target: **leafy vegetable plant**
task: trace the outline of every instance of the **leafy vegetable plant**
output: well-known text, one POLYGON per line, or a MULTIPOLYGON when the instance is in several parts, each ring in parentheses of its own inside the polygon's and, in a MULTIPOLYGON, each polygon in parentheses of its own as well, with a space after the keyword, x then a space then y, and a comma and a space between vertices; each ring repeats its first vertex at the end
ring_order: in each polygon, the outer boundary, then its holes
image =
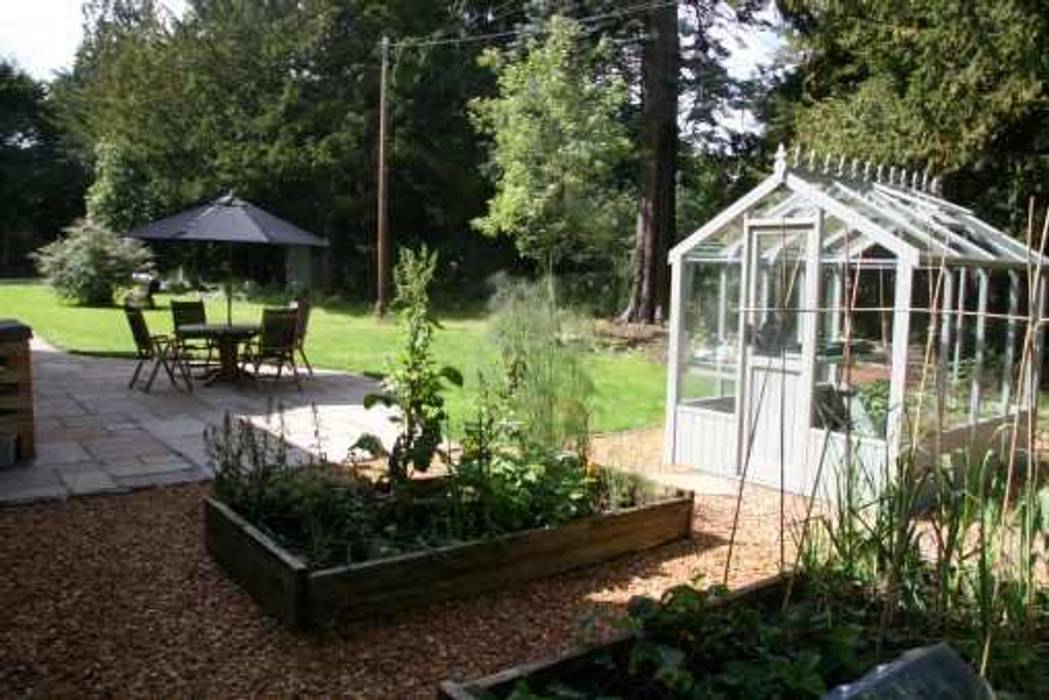
MULTIPOLYGON (((392 370, 384 381, 383 392, 368 395, 363 403, 367 409, 377 404, 396 409, 390 420, 401 428, 388 457, 389 474, 394 483, 402 483, 408 479, 412 470, 427 472, 440 449, 447 413, 441 392, 446 384, 462 386, 462 374, 450 366, 437 367, 432 358, 433 333, 439 326, 430 309, 428 288, 433 278, 438 256, 424 246, 418 251, 404 249, 394 272, 397 294, 395 302, 401 309, 400 319, 404 327, 403 345, 392 370)), ((355 445, 374 453, 385 453, 380 441, 368 434, 355 445)))

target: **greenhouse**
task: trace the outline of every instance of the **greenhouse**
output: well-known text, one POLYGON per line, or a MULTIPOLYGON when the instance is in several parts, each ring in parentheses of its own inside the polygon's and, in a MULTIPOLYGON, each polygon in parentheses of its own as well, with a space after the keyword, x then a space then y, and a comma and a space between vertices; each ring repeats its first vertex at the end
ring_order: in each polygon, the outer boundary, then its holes
POLYGON ((1042 354, 1040 320, 1046 299, 1041 278, 1044 246, 1022 243, 941 196, 939 181, 928 173, 786 151, 780 146, 772 175, 671 250, 672 282, 664 461, 776 487, 790 493, 832 496, 846 466, 869 484, 879 483, 904 454, 926 463, 967 448, 978 453, 1028 432, 1042 354))

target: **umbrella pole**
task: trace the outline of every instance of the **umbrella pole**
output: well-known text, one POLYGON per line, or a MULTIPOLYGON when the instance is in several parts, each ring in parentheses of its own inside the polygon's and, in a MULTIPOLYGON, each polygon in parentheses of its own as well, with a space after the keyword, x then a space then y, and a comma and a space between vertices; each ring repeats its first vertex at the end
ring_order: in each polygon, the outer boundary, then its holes
POLYGON ((227 268, 228 274, 226 288, 227 314, 227 325, 232 325, 232 299, 233 277, 233 243, 228 243, 228 253, 227 268))

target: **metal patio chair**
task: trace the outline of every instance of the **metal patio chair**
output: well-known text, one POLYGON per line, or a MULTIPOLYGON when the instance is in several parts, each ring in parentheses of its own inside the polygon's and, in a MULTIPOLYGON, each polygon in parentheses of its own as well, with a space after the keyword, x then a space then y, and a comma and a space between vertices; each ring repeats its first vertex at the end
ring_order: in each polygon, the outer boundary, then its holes
POLYGON ((294 307, 297 312, 295 334, 295 351, 298 352, 307 370, 310 377, 314 376, 312 366, 305 352, 304 346, 311 312, 311 303, 306 299, 301 299, 296 302, 294 307))
POLYGON ((173 337, 150 333, 142 311, 134 308, 125 308, 125 312, 135 344, 138 361, 128 386, 134 388, 143 369, 152 362, 152 369, 142 389, 148 393, 160 369, 164 369, 173 387, 179 388, 178 376, 182 378, 189 392, 193 389, 187 361, 178 344, 173 337))
POLYGON ((275 379, 280 379, 285 366, 289 367, 297 387, 301 390, 301 382, 295 361, 296 339, 298 324, 298 310, 293 308, 268 308, 263 310, 262 322, 259 334, 256 339, 245 346, 242 367, 246 369, 250 366, 253 375, 258 379, 260 368, 264 365, 272 365, 276 370, 275 379))
POLYGON ((206 370, 211 367, 214 353, 216 349, 215 343, 209 338, 183 330, 184 326, 195 324, 207 324, 205 305, 202 300, 184 301, 177 301, 173 300, 170 304, 174 333, 174 338, 182 353, 188 358, 197 358, 189 363, 195 366, 202 367, 206 370), (204 354, 203 360, 198 359, 204 354))

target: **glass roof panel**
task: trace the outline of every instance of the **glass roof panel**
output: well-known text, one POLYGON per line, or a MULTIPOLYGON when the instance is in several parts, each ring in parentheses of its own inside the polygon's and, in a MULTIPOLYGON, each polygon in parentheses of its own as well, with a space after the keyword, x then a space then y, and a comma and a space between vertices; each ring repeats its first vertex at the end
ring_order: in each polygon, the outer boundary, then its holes
MULTIPOLYGON (((782 178, 777 188, 772 176, 735 205, 736 217, 711 234, 702 233, 686 254, 689 259, 739 261, 742 248, 744 206, 749 217, 763 219, 812 218, 824 209, 824 257, 844 259, 847 244, 850 259, 874 243, 892 248, 899 254, 917 254, 918 259, 942 258, 966 265, 1025 265, 1029 256, 1038 257, 1025 245, 977 218, 970 210, 917 188, 863 179, 855 168, 851 171, 826 172, 795 166, 778 172, 782 178)), ((913 176, 908 179, 916 185, 919 177, 913 176)))
POLYGON ((691 249, 688 253, 689 259, 722 259, 739 258, 738 250, 743 239, 743 216, 734 219, 703 240, 691 249))

